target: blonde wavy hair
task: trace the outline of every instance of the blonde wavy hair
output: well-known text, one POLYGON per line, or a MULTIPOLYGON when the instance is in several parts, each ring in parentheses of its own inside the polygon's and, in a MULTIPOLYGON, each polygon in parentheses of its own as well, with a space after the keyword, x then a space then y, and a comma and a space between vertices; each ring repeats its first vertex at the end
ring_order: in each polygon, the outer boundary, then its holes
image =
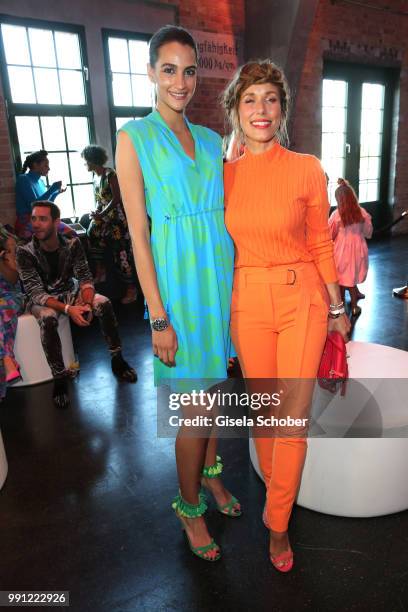
POLYGON ((232 130, 232 138, 237 139, 240 143, 244 144, 244 136, 240 125, 238 108, 242 95, 250 86, 260 84, 269 83, 277 87, 279 93, 281 108, 281 119, 279 127, 275 135, 277 141, 286 147, 289 143, 287 128, 290 100, 290 93, 288 84, 282 69, 269 59, 264 60, 251 61, 240 67, 224 91, 222 97, 222 104, 229 124, 232 130))

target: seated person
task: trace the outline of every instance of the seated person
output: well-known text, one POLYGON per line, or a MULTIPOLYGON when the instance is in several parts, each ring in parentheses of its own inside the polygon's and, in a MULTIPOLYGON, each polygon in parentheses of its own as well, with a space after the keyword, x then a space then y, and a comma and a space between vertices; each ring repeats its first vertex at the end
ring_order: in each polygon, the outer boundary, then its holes
POLYGON ((21 379, 19 366, 14 355, 14 344, 17 327, 17 317, 22 311, 23 300, 19 283, 15 257, 16 243, 15 239, 0 225, 0 359, 1 363, 0 368, 0 399, 4 399, 6 384, 12 384, 21 379))
POLYGON ((31 220, 34 236, 29 243, 17 249, 17 265, 21 280, 28 299, 28 309, 38 320, 41 332, 41 339, 45 354, 54 378, 54 400, 59 407, 68 406, 67 378, 72 377, 73 372, 65 369, 58 329, 58 317, 62 315, 69 316, 74 323, 81 327, 89 326, 94 315, 99 319, 100 326, 112 358, 111 366, 114 374, 121 380, 134 383, 137 379, 136 373, 122 357, 117 321, 110 300, 104 296, 95 293, 92 276, 79 238, 68 238, 56 232, 60 221, 60 211, 54 202, 45 201, 36 203, 33 207, 31 220))
MULTIPOLYGON (((121 301, 124 305, 133 302, 137 299, 137 290, 131 243, 127 222, 122 202, 119 185, 115 170, 106 166, 108 157, 105 149, 97 145, 89 145, 83 149, 81 155, 85 161, 87 168, 94 176, 94 183, 95 197, 97 204, 95 212, 90 213, 87 228, 90 258, 95 262, 96 272, 95 283, 102 282, 105 277, 105 270, 103 265, 104 255, 107 246, 111 249, 116 273, 126 288, 126 293, 121 301)), ((82 217, 81 221, 86 221, 82 217)))
MULTIPOLYGON (((22 173, 17 176, 16 183, 16 208, 17 218, 15 226, 16 233, 19 238, 29 240, 32 236, 31 217, 32 203, 42 200, 53 201, 61 193, 66 192, 66 187, 63 188, 61 181, 54 182, 48 189, 41 177, 46 177, 50 170, 48 154, 44 149, 33 153, 27 156, 22 169, 22 173)), ((66 223, 60 222, 58 231, 71 236, 77 235, 66 223)))

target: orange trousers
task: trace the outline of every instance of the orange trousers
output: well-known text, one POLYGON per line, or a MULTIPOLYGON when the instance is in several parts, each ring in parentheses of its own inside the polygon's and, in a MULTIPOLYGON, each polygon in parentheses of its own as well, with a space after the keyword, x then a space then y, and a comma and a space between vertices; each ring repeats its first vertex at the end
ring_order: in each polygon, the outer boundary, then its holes
MULTIPOLYGON (((314 264, 305 262, 268 268, 246 267, 235 269, 231 311, 231 334, 249 392, 264 391, 278 383, 293 392, 287 395, 289 399, 283 406, 284 416, 308 418, 314 385, 327 334, 328 293, 314 264)), ((287 530, 290 516, 300 483, 307 447, 307 427, 278 428, 270 437, 256 437, 260 433, 253 432, 259 462, 266 486, 266 507, 268 522, 271 529, 281 532, 287 530)))

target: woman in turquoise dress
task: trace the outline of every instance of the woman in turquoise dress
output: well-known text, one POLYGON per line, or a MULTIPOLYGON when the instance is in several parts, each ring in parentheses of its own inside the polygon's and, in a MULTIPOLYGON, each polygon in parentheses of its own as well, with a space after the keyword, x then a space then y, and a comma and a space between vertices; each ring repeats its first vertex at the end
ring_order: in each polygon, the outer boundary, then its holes
MULTIPOLYGON (((224 224, 222 142, 219 135, 207 128, 191 124, 183 114, 194 93, 197 77, 197 48, 191 36, 184 28, 166 26, 157 32, 150 40, 148 74, 155 87, 156 109, 145 118, 125 124, 119 132, 116 161, 118 177, 132 240, 137 272, 147 303, 152 330, 155 385, 167 384, 173 389, 181 389, 188 379, 225 379, 231 347, 229 328, 233 267, 233 246, 224 224), (149 229, 149 217, 151 221, 151 236, 149 229)), ((176 439, 176 456, 180 491, 173 503, 173 508, 183 524, 192 551, 205 560, 214 561, 220 558, 220 548, 209 535, 203 516, 206 509, 205 496, 199 482, 213 493, 219 510, 230 517, 241 515, 240 503, 224 488, 221 479, 222 463, 216 452, 216 439, 212 437, 189 437, 182 426, 176 439)))

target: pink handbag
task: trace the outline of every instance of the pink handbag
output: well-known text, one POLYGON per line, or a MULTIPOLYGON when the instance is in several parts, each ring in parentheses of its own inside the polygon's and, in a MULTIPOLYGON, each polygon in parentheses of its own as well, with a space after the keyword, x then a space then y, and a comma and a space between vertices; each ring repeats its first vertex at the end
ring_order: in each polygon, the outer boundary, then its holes
POLYGON ((347 380, 349 376, 348 371, 346 345, 342 335, 338 332, 330 332, 327 337, 320 364, 317 377, 320 386, 325 389, 333 393, 336 392, 337 384, 341 383, 341 395, 345 394, 347 380))

